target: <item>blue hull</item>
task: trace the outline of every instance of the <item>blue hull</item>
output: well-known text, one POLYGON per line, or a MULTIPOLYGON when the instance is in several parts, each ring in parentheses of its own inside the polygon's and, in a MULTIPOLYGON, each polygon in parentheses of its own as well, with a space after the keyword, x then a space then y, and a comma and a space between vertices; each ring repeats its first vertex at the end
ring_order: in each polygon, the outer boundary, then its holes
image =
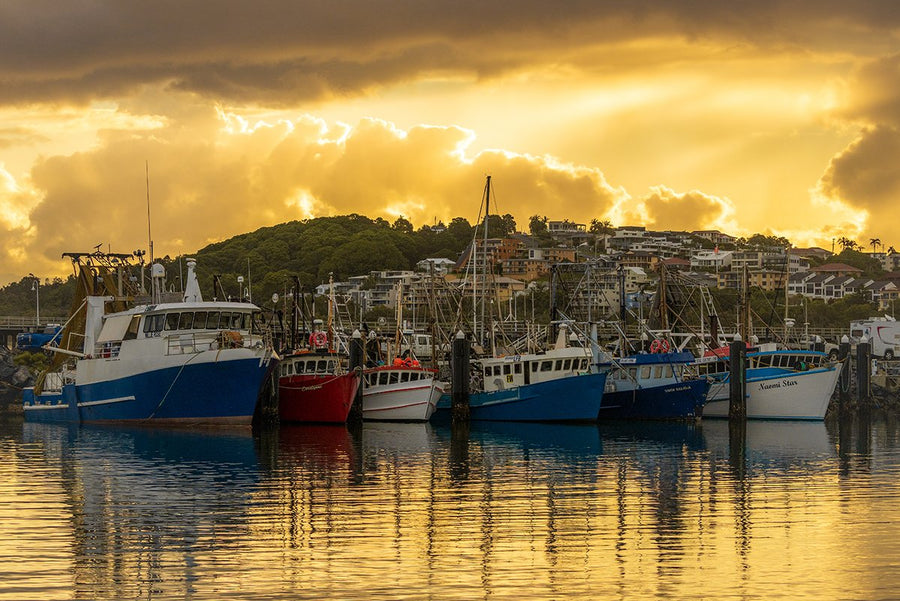
POLYGON ((680 419, 700 417, 710 383, 703 378, 632 390, 605 392, 599 414, 600 419, 680 419))
MULTIPOLYGON (((580 375, 499 391, 470 394, 470 416, 472 420, 538 422, 596 422, 608 372, 580 375)), ((439 400, 435 414, 435 420, 449 419, 452 396, 445 394, 439 400)))
POLYGON ((237 424, 250 424, 256 408, 258 396, 269 367, 256 358, 223 362, 198 363, 149 372, 89 385, 68 384, 63 387, 62 393, 43 394, 36 400, 32 390, 26 390, 23 398, 25 419, 30 422, 125 422, 237 424))

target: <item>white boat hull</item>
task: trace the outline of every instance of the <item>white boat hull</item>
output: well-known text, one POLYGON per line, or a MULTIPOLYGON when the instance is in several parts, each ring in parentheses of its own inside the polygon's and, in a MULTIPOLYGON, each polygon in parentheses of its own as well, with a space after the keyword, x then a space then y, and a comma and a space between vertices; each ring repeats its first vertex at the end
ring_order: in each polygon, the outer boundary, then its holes
MULTIPOLYGON (((840 369, 832 367, 802 372, 790 372, 757 378, 749 377, 747 383, 747 400, 746 409, 748 418, 767 419, 823 420, 840 374, 840 369)), ((708 400, 703 410, 703 417, 729 417, 729 399, 726 395, 708 400)))
POLYGON ((424 379, 416 381, 372 386, 367 386, 363 392, 363 420, 392 421, 428 421, 435 410, 438 400, 444 392, 445 383, 434 379, 424 379))

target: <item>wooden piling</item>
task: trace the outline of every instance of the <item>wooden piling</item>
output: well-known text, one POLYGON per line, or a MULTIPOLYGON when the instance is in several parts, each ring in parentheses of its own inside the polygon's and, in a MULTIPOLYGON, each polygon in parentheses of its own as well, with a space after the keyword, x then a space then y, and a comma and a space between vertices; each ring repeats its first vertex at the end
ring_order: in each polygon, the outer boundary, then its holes
POLYGON ((858 407, 867 407, 871 399, 871 390, 870 386, 872 361, 870 344, 866 341, 860 341, 857 345, 856 361, 857 397, 858 407))
POLYGON ((470 357, 470 345, 463 332, 459 331, 453 341, 451 359, 451 414, 453 423, 462 422, 468 422, 470 417, 469 399, 470 357))
POLYGON ((359 424, 362 422, 362 414, 363 377, 365 346, 365 342, 362 337, 361 333, 358 329, 353 332, 349 345, 349 368, 359 372, 360 382, 348 416, 348 423, 359 424))
POLYGON ((736 340, 730 344, 730 372, 729 377, 730 391, 729 420, 746 420, 746 344, 741 340, 736 340))

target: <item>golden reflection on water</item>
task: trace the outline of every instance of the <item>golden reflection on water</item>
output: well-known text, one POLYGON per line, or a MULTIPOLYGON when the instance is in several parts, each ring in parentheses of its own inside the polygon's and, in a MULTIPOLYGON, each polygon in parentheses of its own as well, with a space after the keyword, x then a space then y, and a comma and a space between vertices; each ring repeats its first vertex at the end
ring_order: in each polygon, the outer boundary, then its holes
POLYGON ((890 598, 899 587, 900 533, 895 502, 900 468, 900 436, 892 420, 835 425, 749 421, 745 431, 732 431, 724 420, 698 424, 641 423, 592 426, 485 424, 458 431, 421 424, 364 424, 359 430, 328 426, 285 427, 273 432, 173 432, 10 425, 0 431, 0 599, 101 598, 421 599, 890 598))

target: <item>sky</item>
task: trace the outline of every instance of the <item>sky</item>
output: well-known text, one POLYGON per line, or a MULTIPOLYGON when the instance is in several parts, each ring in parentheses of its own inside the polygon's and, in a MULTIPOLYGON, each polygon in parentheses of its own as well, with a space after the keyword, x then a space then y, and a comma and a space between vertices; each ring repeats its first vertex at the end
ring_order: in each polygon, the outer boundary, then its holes
POLYGON ((900 220, 895 206, 900 188, 900 9, 895 0, 849 3, 844 0, 728 2, 709 0, 468 1, 274 0, 237 1, 3 0, 0 4, 0 284, 31 274, 46 278, 70 272, 60 253, 104 248, 118 253, 148 248, 152 236, 156 256, 189 254, 216 240, 287 221, 355 212, 392 221, 401 215, 418 227, 459 216, 476 221, 486 176, 491 174, 497 213, 511 213, 524 232, 530 216, 676 230, 717 229, 740 237, 760 233, 787 237, 797 246, 832 247, 843 236, 871 250, 871 239, 900 247, 900 220))

